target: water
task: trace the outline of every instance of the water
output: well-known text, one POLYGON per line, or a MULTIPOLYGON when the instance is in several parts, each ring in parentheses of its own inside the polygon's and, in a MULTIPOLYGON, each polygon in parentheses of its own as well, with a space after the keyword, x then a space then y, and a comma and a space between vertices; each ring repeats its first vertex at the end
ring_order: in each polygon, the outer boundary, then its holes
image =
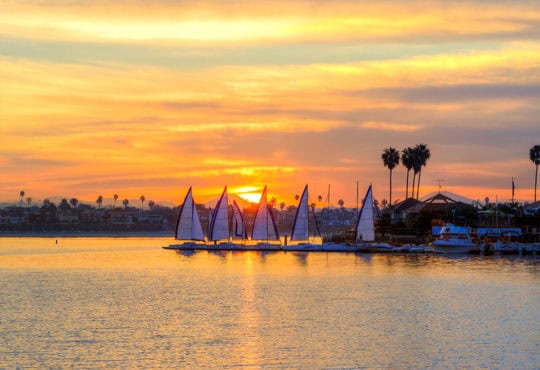
POLYGON ((405 367, 472 368, 538 368, 540 364, 540 260, 536 258, 500 258, 348 254, 344 253, 246 252, 178 252, 160 248, 172 242, 170 238, 61 238, 56 245, 54 238, 0 238, 0 367, 47 368, 69 367, 84 368, 106 367, 121 368, 199 368, 256 367, 279 368, 401 368, 405 367))

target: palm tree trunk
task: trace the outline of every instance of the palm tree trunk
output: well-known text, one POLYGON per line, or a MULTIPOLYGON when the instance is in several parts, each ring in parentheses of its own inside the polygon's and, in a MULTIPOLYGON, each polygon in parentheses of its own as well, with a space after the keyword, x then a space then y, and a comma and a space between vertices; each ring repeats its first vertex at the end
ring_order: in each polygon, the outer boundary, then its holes
POLYGON ((412 190, 411 194, 411 198, 414 198, 415 187, 416 175, 418 173, 414 172, 413 177, 412 190))
POLYGON ((392 206, 392 169, 390 169, 390 206, 392 206))
POLYGON ((538 171, 538 166, 540 165, 536 165, 535 182, 534 200, 535 203, 537 199, 537 187, 538 171))
POLYGON ((416 198, 418 201, 419 195, 420 182, 421 176, 421 169, 418 174, 417 192, 416 198))
POLYGON ((409 178, 409 174, 410 170, 408 168, 407 172, 406 183, 406 198, 404 199, 408 199, 408 194, 409 178))

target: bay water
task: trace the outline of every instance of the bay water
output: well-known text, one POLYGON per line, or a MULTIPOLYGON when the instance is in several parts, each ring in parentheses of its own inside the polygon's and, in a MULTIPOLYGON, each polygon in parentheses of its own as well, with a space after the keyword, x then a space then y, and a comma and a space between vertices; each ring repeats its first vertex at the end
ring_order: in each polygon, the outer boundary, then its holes
POLYGON ((368 254, 312 252, 251 252, 173 251, 160 248, 174 242, 171 238, 0 238, 0 368, 260 368, 505 368, 540 368, 540 258, 533 256, 506 256, 502 257, 368 254))

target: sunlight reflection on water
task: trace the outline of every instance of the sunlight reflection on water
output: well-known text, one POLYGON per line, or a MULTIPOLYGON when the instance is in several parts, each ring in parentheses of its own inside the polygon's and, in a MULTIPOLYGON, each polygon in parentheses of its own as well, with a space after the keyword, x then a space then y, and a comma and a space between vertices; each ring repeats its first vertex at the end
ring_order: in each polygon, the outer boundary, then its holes
POLYGON ((0 238, 1 316, 0 367, 135 367, 158 368, 183 367, 292 367, 296 368, 361 367, 487 367, 536 368, 539 362, 540 266, 536 258, 500 258, 354 254, 350 253, 170 251, 159 248, 172 242, 167 238, 62 238, 56 243, 52 238, 0 238))

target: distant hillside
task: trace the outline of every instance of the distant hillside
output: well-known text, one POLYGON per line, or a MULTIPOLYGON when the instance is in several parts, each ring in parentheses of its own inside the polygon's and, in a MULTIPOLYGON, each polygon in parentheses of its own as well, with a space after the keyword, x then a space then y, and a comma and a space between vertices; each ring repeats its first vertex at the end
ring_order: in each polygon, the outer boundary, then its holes
MULTIPOLYGON (((32 206, 41 206, 44 199, 48 199, 51 203, 58 205, 63 198, 69 201, 72 197, 53 195, 55 196, 45 197, 41 199, 33 199, 31 205, 32 206)), ((173 208, 179 205, 169 201, 164 201, 160 200, 158 201, 154 201, 156 205, 173 208)), ((0 202, 0 208, 3 208, 13 206, 20 206, 20 200, 16 201, 10 201, 0 202)), ((103 197, 102 207, 112 207, 114 204, 114 197, 107 198, 103 197)), ((85 204, 89 205, 93 207, 97 207, 97 204, 95 200, 91 201, 84 199, 77 198, 80 204, 85 204)), ((129 206, 136 207, 140 207, 141 203, 139 199, 128 199, 129 203, 129 206)), ((124 198, 119 198, 116 203, 116 207, 123 207, 122 202, 124 198)), ((147 209, 148 201, 153 200, 147 198, 144 204, 147 209)), ((23 206, 25 207, 28 205, 24 199, 23 202, 23 206)))

